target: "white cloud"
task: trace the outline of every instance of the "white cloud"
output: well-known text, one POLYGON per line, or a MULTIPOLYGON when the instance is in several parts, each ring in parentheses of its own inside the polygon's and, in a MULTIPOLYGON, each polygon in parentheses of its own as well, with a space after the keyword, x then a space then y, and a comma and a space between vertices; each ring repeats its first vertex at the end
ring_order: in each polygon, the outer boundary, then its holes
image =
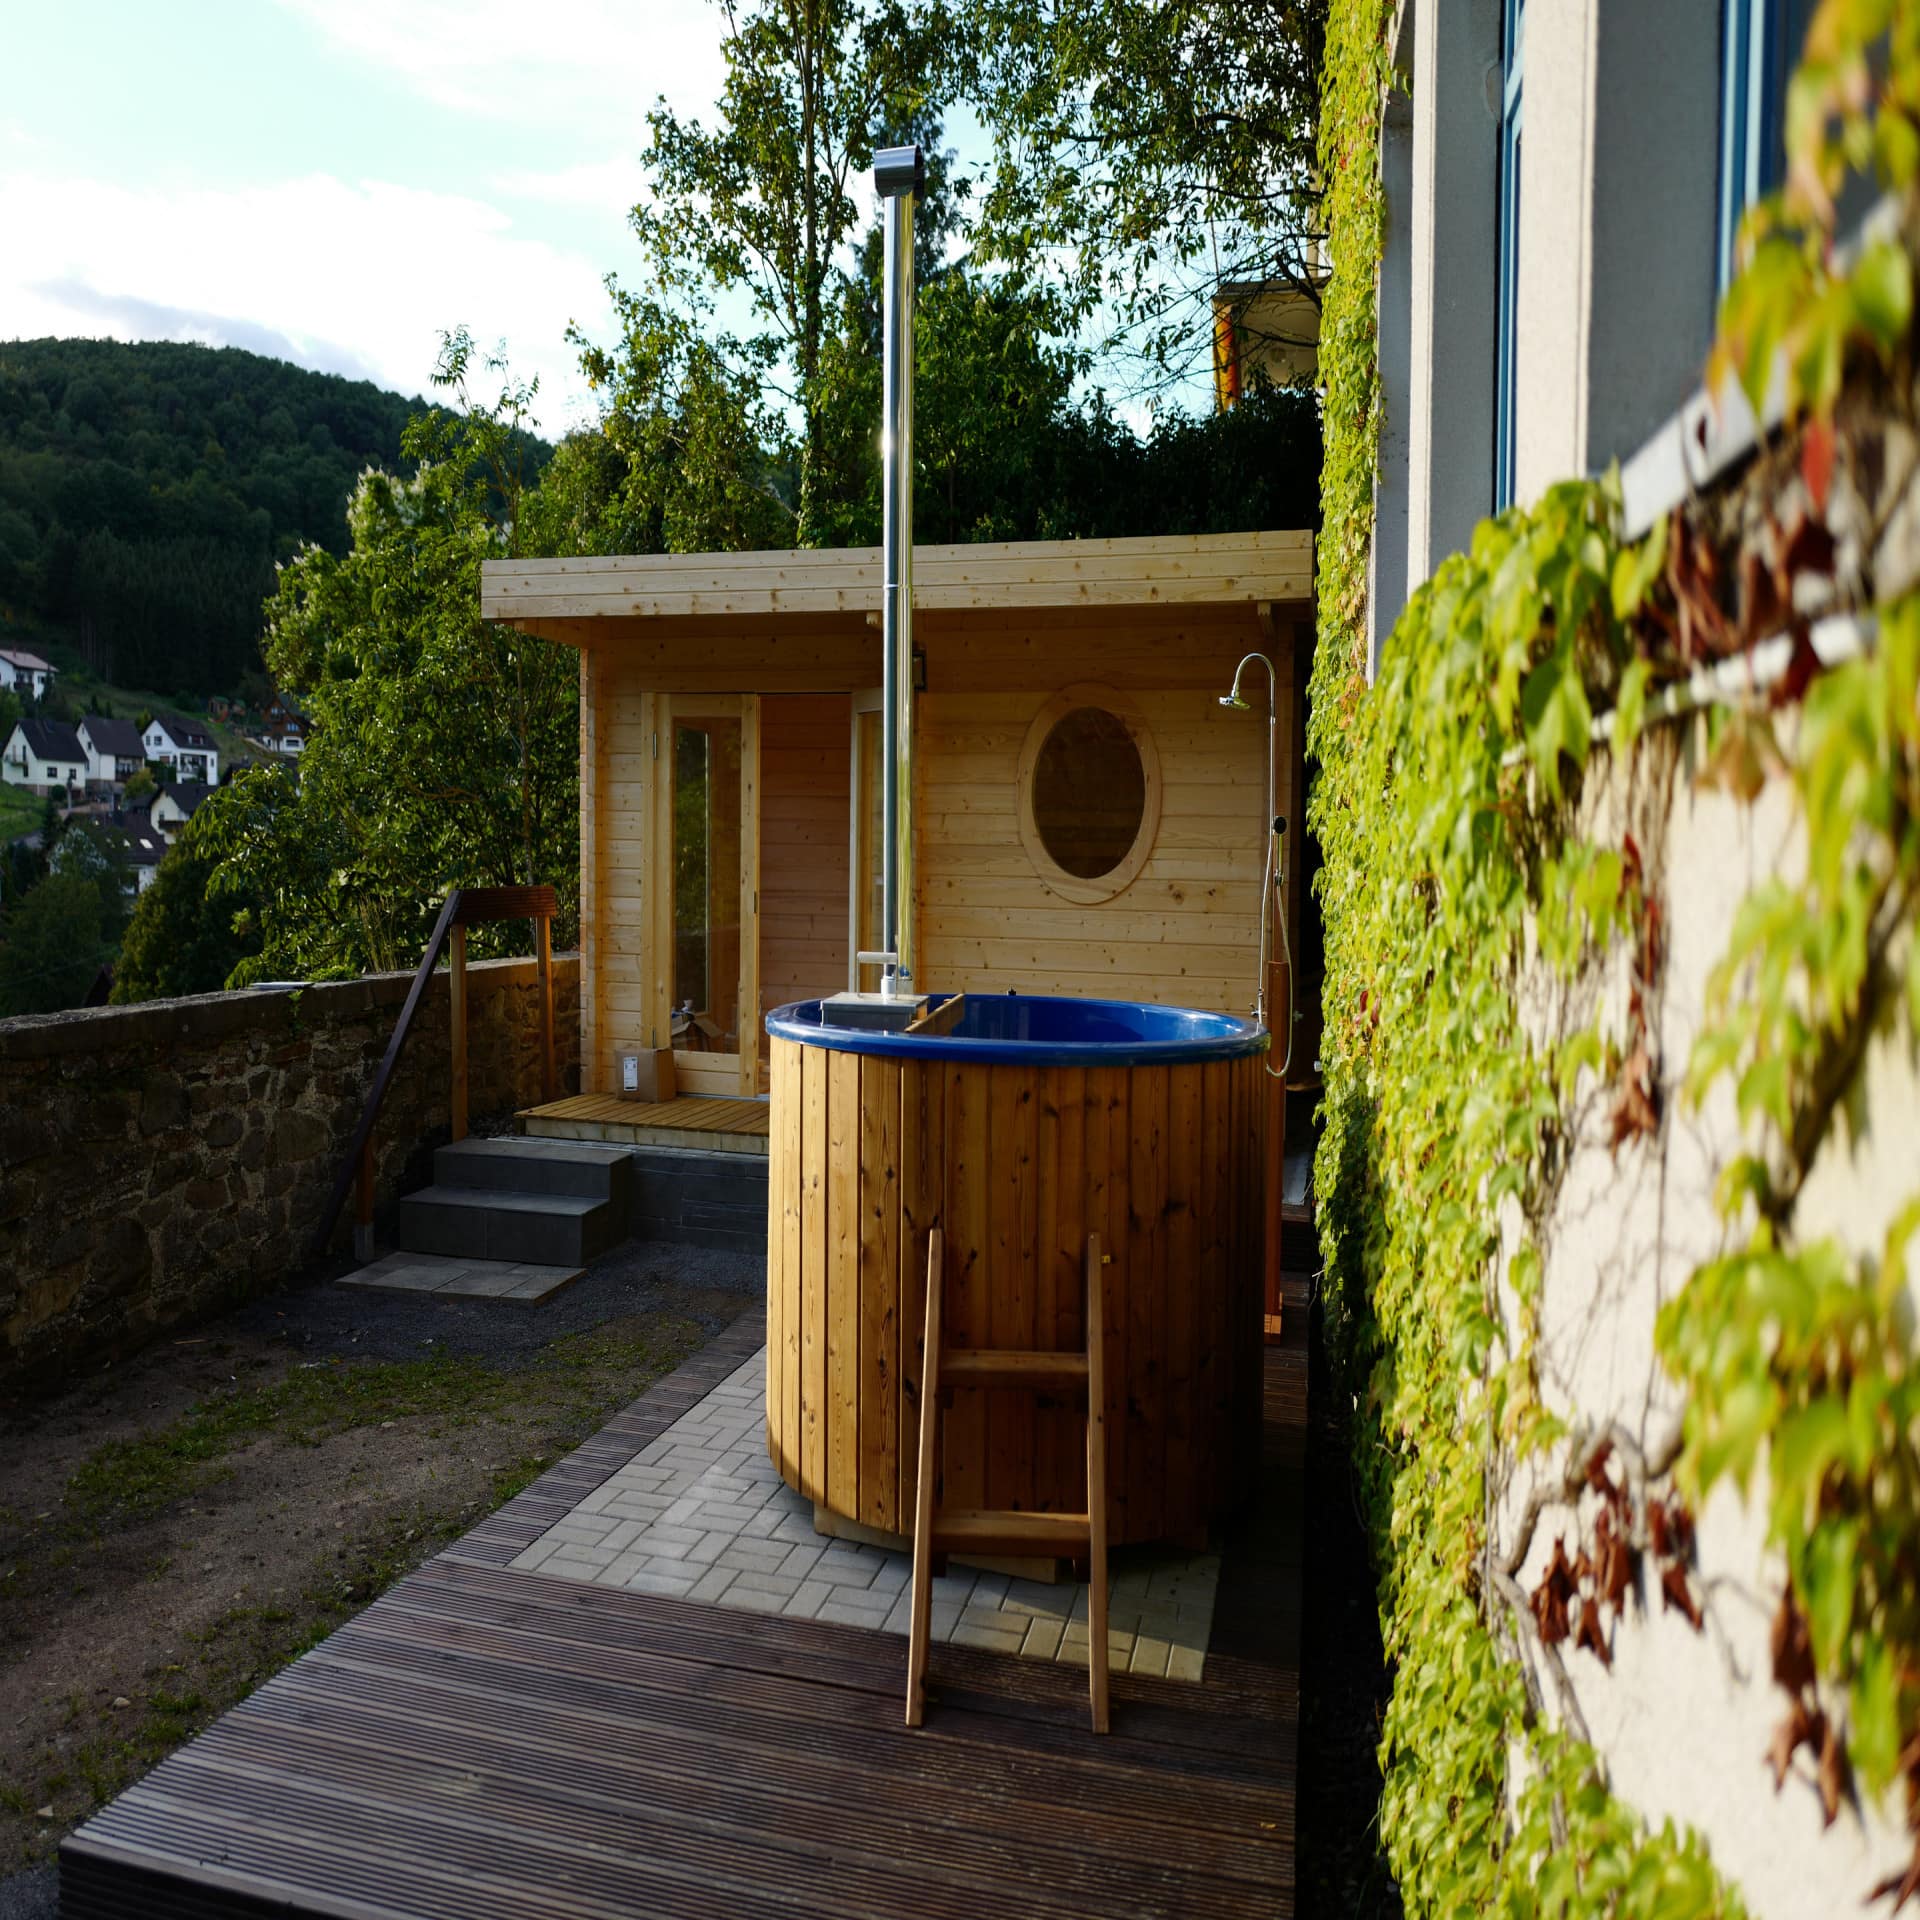
POLYGON ((595 214, 624 213, 646 196, 648 184, 643 163, 637 158, 596 161, 545 171, 509 171, 493 176, 492 189, 506 198, 587 210, 595 214))
POLYGON ((599 332, 609 324, 599 265, 526 233, 501 209, 481 199, 321 174, 245 187, 166 191, 44 175, 0 166, 0 202, 9 208, 8 244, 0 254, 0 337, 71 334, 187 339, 244 346, 412 393, 427 391, 440 331, 465 323, 483 346, 503 340, 516 373, 541 377, 540 423, 551 434, 584 416, 590 403, 564 335, 570 319, 599 332))
POLYGON ((661 94, 682 111, 709 110, 725 75, 719 47, 725 18, 715 0, 545 0, 536 8, 511 0, 278 0, 341 50, 387 73, 427 100, 455 111, 553 131, 559 139, 586 135, 599 145, 623 140, 637 151, 646 143, 645 114, 661 94))

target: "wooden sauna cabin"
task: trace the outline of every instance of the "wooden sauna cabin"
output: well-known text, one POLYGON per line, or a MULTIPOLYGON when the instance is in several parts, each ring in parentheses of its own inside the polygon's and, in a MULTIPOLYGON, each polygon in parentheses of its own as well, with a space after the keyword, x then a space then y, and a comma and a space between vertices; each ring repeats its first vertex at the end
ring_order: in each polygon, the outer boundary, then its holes
MULTIPOLYGON (((1263 844, 1266 714, 1220 707, 1243 654, 1266 652, 1279 677, 1278 809, 1289 818, 1289 931, 1299 952, 1300 679, 1311 623, 1312 539, 1304 531, 915 548, 915 977, 930 991, 1084 995, 1244 1014, 1254 998, 1263 844)), ((853 957, 878 946, 881 557, 867 549, 486 562, 483 616, 579 649, 581 672, 582 1098, 617 1094, 622 1055, 672 1048, 680 1107, 766 1134, 739 1102, 763 1100, 769 1080, 767 1010, 877 981, 853 957)))

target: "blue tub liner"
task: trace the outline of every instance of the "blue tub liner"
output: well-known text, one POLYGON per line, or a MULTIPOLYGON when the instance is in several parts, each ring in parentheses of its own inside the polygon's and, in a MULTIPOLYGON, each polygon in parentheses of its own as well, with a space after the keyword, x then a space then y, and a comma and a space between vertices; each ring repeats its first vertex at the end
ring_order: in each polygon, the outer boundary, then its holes
POLYGON ((1219 1013, 1147 1003, 1019 994, 967 994, 961 1019, 950 1032, 927 1036, 833 1025, 824 1016, 822 1000, 794 1002, 769 1012, 765 1025, 772 1037, 830 1050, 912 1060, 941 1058, 978 1064, 1017 1063, 1033 1066, 1102 1066, 1163 1065, 1231 1059, 1267 1051, 1270 1032, 1248 1019, 1219 1013))

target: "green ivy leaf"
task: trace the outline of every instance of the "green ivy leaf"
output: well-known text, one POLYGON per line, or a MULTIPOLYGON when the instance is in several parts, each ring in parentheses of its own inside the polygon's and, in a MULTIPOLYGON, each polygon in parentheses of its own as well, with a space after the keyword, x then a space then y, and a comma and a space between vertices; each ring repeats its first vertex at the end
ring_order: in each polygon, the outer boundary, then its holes
POLYGON ((1883 1639, 1871 1638, 1865 1644, 1850 1687, 1851 1725, 1850 1751, 1861 1777, 1870 1792, 1879 1793, 1891 1784, 1896 1772, 1902 1744, 1900 1717, 1900 1691, 1893 1653, 1883 1639))
POLYGON ((1799 1583, 1816 1661, 1823 1671, 1834 1672, 1851 1629, 1856 1590, 1856 1563, 1861 1525, 1854 1520, 1825 1523, 1809 1537, 1799 1571, 1799 1583))
POLYGON ((1883 239, 1870 242, 1860 253, 1849 278, 1853 309, 1859 321, 1883 355, 1894 350, 1907 335, 1912 315, 1912 268, 1904 247, 1895 241, 1883 239))
POLYGON ((1647 682, 1651 670, 1648 662, 1636 657, 1624 668, 1614 710, 1612 741, 1615 752, 1623 754, 1630 750, 1639 737, 1644 725, 1647 682))

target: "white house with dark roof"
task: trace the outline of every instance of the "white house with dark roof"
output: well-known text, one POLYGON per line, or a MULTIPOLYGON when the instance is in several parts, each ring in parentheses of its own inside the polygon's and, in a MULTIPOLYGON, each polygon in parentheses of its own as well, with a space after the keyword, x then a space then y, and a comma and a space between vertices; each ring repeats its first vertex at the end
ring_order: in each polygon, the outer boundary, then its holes
POLYGON ((132 720, 89 714, 80 721, 76 731, 88 758, 87 778, 90 785, 118 788, 145 763, 146 753, 140 730, 132 720))
POLYGON ((147 760, 168 764, 180 779, 216 784, 220 775, 217 742, 204 724, 167 711, 153 715, 142 738, 147 760))
POLYGON ((75 729, 66 723, 31 716, 17 721, 0 753, 0 775, 6 782, 41 794, 85 786, 89 756, 75 729))
POLYGON ((42 697, 57 677, 58 670, 45 660, 30 652, 17 649, 0 649, 0 688, 27 694, 36 699, 42 697))
POLYGON ((214 789, 202 782, 179 781, 163 789, 154 797, 150 810, 153 826, 169 846, 174 843, 183 827, 214 789))

